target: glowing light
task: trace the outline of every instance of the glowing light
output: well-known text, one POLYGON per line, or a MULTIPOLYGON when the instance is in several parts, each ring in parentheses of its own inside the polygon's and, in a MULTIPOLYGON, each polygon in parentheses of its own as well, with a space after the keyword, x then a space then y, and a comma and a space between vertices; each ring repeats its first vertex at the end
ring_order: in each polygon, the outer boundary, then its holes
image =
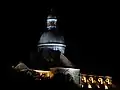
POLYGON ((108 78, 104 81, 108 83, 106 84, 111 84, 110 79, 108 78))
POLYGON ((101 76, 92 75, 80 74, 82 75, 81 79, 82 83, 81 81, 81 86, 85 84, 83 83, 87 83, 88 84, 88 88, 91 88, 93 84, 91 83, 94 83, 97 87, 98 88, 103 88, 99 85, 103 84, 105 88, 106 89, 110 88, 107 86, 110 85, 108 86, 112 85, 112 77, 107 76, 101 76), (105 77, 105 81, 104 78, 104 77, 105 77), (97 77, 97 81, 96 79, 97 77))
POLYGON ((49 44, 40 44, 37 46, 49 46, 47 45, 51 46, 49 45, 59 46, 66 47, 66 45, 62 44, 58 44, 53 43, 49 44))
POLYGON ((85 76, 83 76, 81 80, 86 83, 87 81, 85 76))
POLYGON ((104 83, 102 78, 98 78, 98 83, 99 81, 102 85, 104 83))
POLYGON ((84 86, 85 85, 80 86, 83 88, 84 86))
POLYGON ((93 87, 89 84, 88 83, 88 88, 92 88, 93 87))
POLYGON ((55 21, 56 23, 57 19, 47 19, 47 22, 50 22, 55 21))
POLYGON ((56 26, 50 26, 46 27, 50 29, 51 28, 56 28, 56 26))
POLYGON ((44 77, 48 77, 52 78, 54 75, 51 71, 47 71, 37 70, 33 70, 37 72, 44 77))
POLYGON ((94 81, 93 77, 89 77, 89 82, 90 80, 93 84, 94 82, 94 81))
POLYGON ((47 26, 48 30, 51 30, 51 28, 56 28, 56 25, 57 19, 47 19, 47 26))
POLYGON ((105 89, 108 89, 108 87, 109 86, 105 85, 105 89))

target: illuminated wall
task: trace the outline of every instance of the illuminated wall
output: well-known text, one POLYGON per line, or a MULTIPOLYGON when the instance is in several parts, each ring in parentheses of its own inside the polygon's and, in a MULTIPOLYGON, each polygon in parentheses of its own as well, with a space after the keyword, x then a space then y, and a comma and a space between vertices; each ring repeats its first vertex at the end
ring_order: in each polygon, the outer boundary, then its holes
POLYGON ((49 77, 50 79, 55 76, 54 75, 54 74, 59 72, 60 73, 64 73, 65 75, 69 73, 72 77, 73 81, 77 84, 79 84, 81 88, 100 88, 107 89, 112 88, 112 77, 108 76, 100 76, 94 75, 80 74, 80 69, 66 68, 56 68, 58 69, 54 68, 51 68, 51 71, 47 71, 35 70, 37 73, 38 71, 41 76, 42 74, 42 77, 49 77))

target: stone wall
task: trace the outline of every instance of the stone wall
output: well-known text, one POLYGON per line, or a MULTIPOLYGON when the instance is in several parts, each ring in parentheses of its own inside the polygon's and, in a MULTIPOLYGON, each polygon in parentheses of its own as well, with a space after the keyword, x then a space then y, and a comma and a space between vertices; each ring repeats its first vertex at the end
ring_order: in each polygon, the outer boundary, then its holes
POLYGON ((51 68, 51 72, 52 71, 55 73, 63 73, 65 75, 69 74, 71 78, 69 79, 72 79, 76 84, 80 84, 80 69, 68 68, 57 67, 55 68, 51 68))

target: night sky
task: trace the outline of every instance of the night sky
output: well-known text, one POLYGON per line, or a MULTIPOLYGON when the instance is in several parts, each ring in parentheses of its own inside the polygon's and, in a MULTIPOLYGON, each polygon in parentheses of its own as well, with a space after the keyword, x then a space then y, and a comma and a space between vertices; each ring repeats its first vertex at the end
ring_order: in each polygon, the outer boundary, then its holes
POLYGON ((8 49, 7 49, 10 60, 9 63, 13 64, 21 60, 27 63, 29 60, 29 53, 36 50, 37 43, 39 39, 42 32, 46 29, 45 24, 46 17, 48 13, 48 10, 52 7, 54 8, 58 17, 59 23, 58 21, 59 31, 63 33, 65 40, 67 46, 65 56, 76 65, 80 68, 83 73, 85 72, 90 73, 92 72, 96 74, 105 75, 112 75, 117 72, 117 65, 118 59, 116 58, 118 55, 116 51, 117 41, 117 36, 114 30, 115 29, 114 20, 116 18, 113 18, 115 12, 111 4, 111 7, 105 4, 97 4, 99 3, 93 4, 92 2, 90 3, 85 3, 78 5, 72 5, 68 4, 52 6, 53 5, 43 4, 37 5, 30 3, 32 4, 13 4, 6 7, 5 15, 6 27, 6 31, 7 41, 5 42, 9 43, 8 49))

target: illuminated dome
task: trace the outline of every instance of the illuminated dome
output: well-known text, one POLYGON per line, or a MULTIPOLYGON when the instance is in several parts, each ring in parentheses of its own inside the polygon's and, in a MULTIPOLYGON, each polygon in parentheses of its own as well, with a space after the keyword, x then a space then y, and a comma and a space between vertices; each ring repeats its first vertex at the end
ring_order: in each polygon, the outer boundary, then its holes
POLYGON ((49 16, 48 14, 47 21, 47 31, 42 34, 38 43, 39 50, 43 48, 48 48, 54 50, 58 50, 62 53, 64 53, 65 47, 64 41, 64 37, 60 35, 60 33, 58 31, 56 23, 57 23, 57 19, 55 15, 51 14, 49 16))
POLYGON ((38 43, 40 43, 38 45, 40 49, 43 48, 49 48, 54 50, 58 50, 62 53, 64 53, 65 48, 64 41, 64 37, 60 35, 60 34, 53 30, 51 31, 52 30, 45 32, 42 34, 38 43))
POLYGON ((44 44, 51 43, 55 43, 64 44, 64 37, 60 35, 58 35, 60 34, 56 32, 52 30, 53 31, 44 32, 40 38, 39 44, 44 44))

